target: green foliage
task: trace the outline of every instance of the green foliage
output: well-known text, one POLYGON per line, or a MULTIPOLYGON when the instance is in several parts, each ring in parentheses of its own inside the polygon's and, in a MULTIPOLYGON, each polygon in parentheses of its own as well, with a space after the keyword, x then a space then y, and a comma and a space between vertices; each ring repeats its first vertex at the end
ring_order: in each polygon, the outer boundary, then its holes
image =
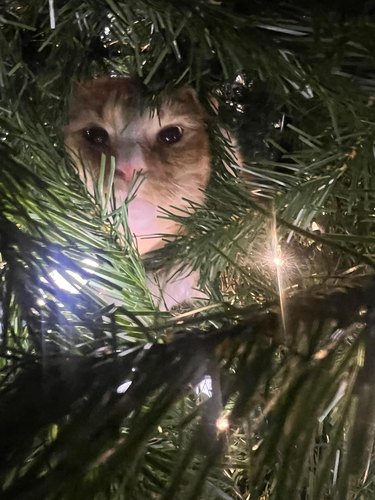
POLYGON ((28 1, 4 0, 0 3, 0 168, 0 457, 1 499, 211 498, 334 499, 374 497, 374 312, 375 294, 373 278, 375 185, 374 20, 359 8, 321 15, 319 1, 311 14, 308 6, 296 8, 292 2, 232 2, 145 0, 28 1), (142 81, 152 104, 173 86, 194 85, 210 117, 215 171, 207 193, 207 202, 186 221, 187 233, 141 262, 128 234, 117 229, 126 225, 126 206, 112 214, 106 204, 86 193, 64 151, 63 140, 67 101, 73 81, 108 72, 133 75, 142 81), (211 296, 208 302, 167 313, 156 311, 146 284, 145 269, 176 265, 201 271, 201 284, 211 296), (241 147, 244 163, 234 166, 220 128, 232 127, 241 147), (212 398, 193 389, 208 374, 212 381, 212 398), (219 116, 214 115, 210 103, 213 95, 220 104, 219 116), (230 428, 219 431, 218 420, 230 428))

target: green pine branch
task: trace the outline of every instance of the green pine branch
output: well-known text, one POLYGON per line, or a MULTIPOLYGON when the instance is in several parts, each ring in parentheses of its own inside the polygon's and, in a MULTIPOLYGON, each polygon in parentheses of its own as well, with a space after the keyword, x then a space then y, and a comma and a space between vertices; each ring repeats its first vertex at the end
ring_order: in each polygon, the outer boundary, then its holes
POLYGON ((374 494, 373 316, 374 202, 374 21, 372 16, 340 14, 339 8, 323 16, 319 6, 295 5, 291 2, 253 2, 244 8, 241 2, 92 0, 60 2, 5 0, 0 5, 0 134, 1 138, 0 215, 0 472, 3 498, 244 498, 250 495, 259 498, 372 498, 374 494), (187 233, 142 263, 131 242, 117 230, 126 224, 126 210, 111 212, 86 192, 64 152, 63 139, 67 102, 73 81, 108 72, 134 75, 144 83, 152 106, 173 86, 194 85, 210 118, 214 170, 205 205, 184 221, 187 233), (165 314, 156 312, 146 285, 144 268, 177 265, 199 270, 209 301, 165 314), (228 155, 219 127, 234 128, 245 162, 236 168, 228 155), (193 390, 206 374, 213 380, 212 398, 193 390), (228 418, 229 431, 219 432, 217 418, 228 418), (211 96, 220 102, 220 116, 212 115, 211 96), (284 265, 274 264, 279 254, 284 265), (69 289, 60 288, 63 277, 69 289))

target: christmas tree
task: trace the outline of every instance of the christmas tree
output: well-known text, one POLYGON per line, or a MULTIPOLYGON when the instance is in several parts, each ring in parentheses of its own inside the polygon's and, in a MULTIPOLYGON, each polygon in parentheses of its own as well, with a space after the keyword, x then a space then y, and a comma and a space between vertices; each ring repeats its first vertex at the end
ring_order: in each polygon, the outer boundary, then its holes
POLYGON ((281 2, 129 0, 2 0, 0 7, 1 174, 0 181, 0 457, 1 499, 258 499, 375 498, 374 465, 375 409, 374 399, 375 313, 374 247, 375 174, 375 25, 373 3, 333 2, 329 7, 321 2, 281 2), (193 87, 209 118, 213 171, 204 202, 189 215, 164 214, 184 224, 186 233, 141 259, 127 227, 126 204, 113 211, 100 179, 93 197, 81 181, 63 144, 69 100, 74 83, 100 75, 128 75, 142 82, 147 103, 157 108, 161 98, 179 87, 193 87), (154 303, 147 282, 147 273, 176 266, 183 272, 198 271, 207 298, 162 312, 154 303), (237 140, 243 161, 235 163, 226 130, 237 140))

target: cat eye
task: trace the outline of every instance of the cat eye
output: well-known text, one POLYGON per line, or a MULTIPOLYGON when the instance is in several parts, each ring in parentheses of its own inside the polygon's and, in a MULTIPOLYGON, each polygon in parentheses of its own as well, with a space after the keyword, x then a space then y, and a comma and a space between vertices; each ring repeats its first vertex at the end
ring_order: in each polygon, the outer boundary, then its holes
POLYGON ((109 141, 109 135, 107 131, 103 128, 101 127, 91 127, 89 128, 84 130, 84 136, 86 140, 92 144, 99 145, 107 145, 109 141))
POLYGON ((158 132, 158 139, 163 142, 167 144, 174 144, 178 142, 179 142, 182 137, 183 133, 183 129, 181 127, 177 126, 170 126, 172 127, 167 127, 158 132))

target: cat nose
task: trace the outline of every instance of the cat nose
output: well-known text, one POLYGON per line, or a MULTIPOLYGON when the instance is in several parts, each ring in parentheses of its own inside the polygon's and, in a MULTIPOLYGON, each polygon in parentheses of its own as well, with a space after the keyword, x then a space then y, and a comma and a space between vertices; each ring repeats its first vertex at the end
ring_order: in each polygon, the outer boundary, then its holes
POLYGON ((137 172, 143 172, 144 170, 142 163, 134 161, 132 162, 127 161, 123 161, 119 160, 121 161, 116 161, 116 165, 115 172, 116 174, 127 182, 131 182, 130 181, 137 172))
POLYGON ((121 147, 117 150, 116 159, 116 174, 123 179, 128 182, 132 179, 136 172, 140 172, 146 170, 140 147, 134 147, 130 148, 121 147))

